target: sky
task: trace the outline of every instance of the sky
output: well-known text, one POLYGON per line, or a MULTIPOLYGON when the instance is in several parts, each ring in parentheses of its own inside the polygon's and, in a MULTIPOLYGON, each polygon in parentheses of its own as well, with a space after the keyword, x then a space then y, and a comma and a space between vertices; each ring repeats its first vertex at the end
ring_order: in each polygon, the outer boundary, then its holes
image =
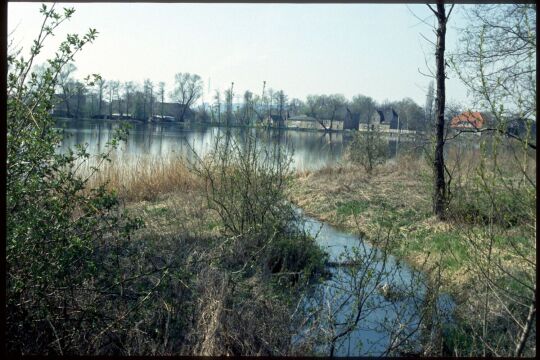
MULTIPOLYGON (((216 89, 225 90, 234 81, 234 92, 240 96, 246 89, 260 95, 265 80, 267 89, 282 90, 290 97, 304 100, 308 94, 342 94, 349 99, 358 94, 370 96, 378 102, 400 100, 408 96, 423 107, 430 78, 422 74, 429 73, 428 65, 434 73, 434 48, 420 34, 435 42, 435 34, 428 24, 435 24, 435 18, 427 6, 418 4, 214 4, 83 3, 58 3, 56 8, 74 7, 76 11, 71 20, 61 26, 40 55, 38 63, 50 58, 67 33, 84 33, 91 27, 100 32, 95 42, 86 46, 76 57, 76 77, 81 79, 89 74, 98 73, 108 80, 133 81, 142 83, 147 77, 156 83, 164 80, 167 92, 173 89, 175 73, 186 72, 199 74, 204 82, 204 100, 208 102, 216 89)), ((42 21, 39 11, 40 3, 19 3, 9 2, 8 7, 8 32, 16 45, 23 47, 23 54, 27 54, 32 41, 36 38, 42 21)), ((447 53, 455 48, 459 39, 457 27, 464 27, 464 5, 456 5, 447 29, 447 53)), ((447 85, 447 100, 467 107, 470 103, 465 87, 451 73, 447 85)))

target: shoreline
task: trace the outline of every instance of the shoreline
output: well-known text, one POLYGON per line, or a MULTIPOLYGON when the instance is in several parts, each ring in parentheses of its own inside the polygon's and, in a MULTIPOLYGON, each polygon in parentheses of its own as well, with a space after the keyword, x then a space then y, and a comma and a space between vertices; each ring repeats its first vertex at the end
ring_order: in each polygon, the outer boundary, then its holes
MULTIPOLYGON (((114 123, 123 122, 139 124, 148 124, 178 126, 191 128, 214 127, 235 129, 233 128, 246 129, 256 129, 278 131, 292 131, 316 133, 329 134, 341 133, 342 134, 352 134, 363 131, 352 129, 332 129, 330 130, 294 127, 274 127, 261 124, 249 125, 243 125, 237 124, 227 125, 216 123, 202 123, 180 122, 161 122, 147 121, 135 119, 126 119, 122 120, 116 119, 107 119, 77 118, 52 117, 56 121, 81 122, 95 122, 114 123)), ((409 139, 423 134, 419 133, 409 133, 407 129, 406 132, 381 132, 382 135, 387 137, 398 136, 404 139, 409 139)))

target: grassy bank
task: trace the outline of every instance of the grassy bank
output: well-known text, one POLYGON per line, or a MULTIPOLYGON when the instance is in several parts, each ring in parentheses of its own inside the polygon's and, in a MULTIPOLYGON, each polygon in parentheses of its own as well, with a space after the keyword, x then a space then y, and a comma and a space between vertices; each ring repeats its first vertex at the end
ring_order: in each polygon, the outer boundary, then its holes
MULTIPOLYGON (((472 281, 468 266, 471 234, 488 233, 489 223, 482 222, 482 207, 478 205, 481 200, 479 195, 474 193, 479 186, 472 186, 474 169, 479 166, 478 159, 472 156, 462 160, 462 168, 454 174, 454 182, 459 182, 459 187, 455 187, 453 200, 450 205, 449 220, 441 221, 431 214, 431 170, 426 160, 403 156, 398 161, 376 168, 370 176, 361 168, 349 164, 335 168, 329 167, 313 172, 299 173, 290 194, 292 201, 312 216, 352 233, 364 236, 368 239, 377 235, 382 230, 394 233, 392 248, 394 254, 405 259, 417 268, 433 267, 436 263, 441 265, 444 285, 457 293, 472 281)), ((534 239, 527 228, 532 225, 525 217, 516 219, 515 226, 495 225, 492 233, 497 233, 493 251, 505 265, 517 270, 523 262, 514 262, 514 256, 506 250, 510 242, 518 241, 524 247, 534 247, 534 239)), ((508 213, 519 216, 517 206, 507 197, 508 213)), ((509 196, 501 184, 499 196, 509 196)))
MULTIPOLYGON (((243 162, 244 169, 225 167, 226 178, 216 178, 215 184, 226 187, 212 191, 208 183, 194 173, 181 157, 164 160, 141 156, 136 159, 115 159, 103 167, 103 171, 90 179, 93 186, 107 181, 107 187, 117 193, 130 214, 144 220, 146 227, 135 232, 133 240, 152 258, 181 259, 178 266, 186 297, 172 308, 184 322, 186 318, 181 309, 188 305, 195 308, 196 317, 181 335, 185 338, 174 347, 164 348, 155 353, 218 354, 254 353, 289 354, 293 351, 284 341, 286 317, 297 304, 294 300, 298 293, 290 284, 303 271, 320 265, 321 258, 312 241, 293 236, 267 241, 270 237, 249 233, 232 235, 208 194, 219 194, 218 201, 225 200, 242 217, 253 203, 275 203, 275 198, 265 195, 242 179, 253 170, 254 162, 243 162), (237 331, 245 321, 267 329, 255 335, 256 330, 251 327, 237 331), (225 309, 249 309, 247 317, 237 316, 225 309), (267 348, 254 345, 262 339, 273 345, 267 348), (264 310, 274 315, 258 318, 255 314, 264 310), (234 290, 228 291, 224 283, 236 283, 234 290), (239 336, 252 337, 244 343, 238 341, 239 336), (246 195, 252 197, 247 203, 243 200, 246 195)), ((375 168, 369 176, 362 168, 350 164, 294 174, 294 180, 281 183, 289 199, 310 215, 349 232, 373 239, 383 233, 391 233, 390 251, 420 270, 436 275, 440 269, 443 289, 450 292, 458 302, 461 317, 466 319, 482 312, 484 298, 476 295, 486 291, 475 266, 486 260, 475 251, 491 246, 490 255, 493 259, 493 278, 515 293, 523 293, 522 278, 532 276, 531 269, 535 269, 534 238, 531 231, 535 194, 526 192, 519 186, 509 191, 506 185, 519 180, 511 158, 504 159, 505 168, 499 170, 509 181, 499 182, 489 171, 481 179, 477 176, 482 163, 476 153, 466 154, 451 151, 447 164, 452 171, 452 199, 449 209, 449 219, 442 221, 431 215, 431 170, 428 162, 417 157, 400 156, 397 160, 375 168), (487 205, 491 199, 500 211, 494 216, 487 205), (496 267, 517 275, 513 278, 501 276, 496 267), (526 262, 516 249, 525 254, 526 262), (484 191, 487 184, 493 191, 484 191)), ((447 341, 465 355, 474 353, 473 346, 467 342, 471 332, 457 332, 447 341)), ((499 325, 504 312, 499 303, 490 302, 488 314, 493 328, 506 328, 507 324, 499 325)), ((161 299, 168 305, 153 307, 154 311, 162 317, 166 317, 172 302, 166 293, 161 299)), ((268 178, 252 172, 251 179, 256 179, 262 187, 268 178)), ((525 173, 534 178, 535 163, 525 173)), ((513 313, 523 318, 521 309, 513 313)))
POLYGON ((525 339, 528 354, 535 354, 535 331, 528 338, 522 338, 533 321, 536 291, 536 154, 532 150, 521 151, 511 146, 494 156, 485 154, 480 150, 468 151, 458 148, 451 149, 445 161, 451 175, 451 193, 446 220, 442 221, 432 215, 431 200, 432 184, 430 162, 417 157, 401 156, 395 161, 376 168, 369 176, 362 168, 349 164, 317 171, 299 173, 289 197, 310 215, 372 241, 389 234, 392 240, 388 250, 417 269, 424 272, 438 288, 451 294, 457 306, 453 313, 455 324, 441 324, 440 354, 459 356, 514 354, 517 342, 525 339))
MULTIPOLYGON (((449 221, 441 221, 431 214, 431 170, 427 161, 416 157, 401 156, 398 160, 376 168, 368 175, 362 168, 347 163, 337 167, 329 167, 316 171, 298 172, 288 191, 290 199, 308 214, 342 229, 368 238, 376 236, 382 229, 393 232, 392 252, 418 268, 442 264, 442 274, 448 287, 457 289, 471 281, 467 265, 469 259, 467 238, 470 234, 485 232, 489 224, 483 223, 482 195, 478 193, 478 186, 471 186, 480 163, 477 154, 464 155, 453 152, 448 162, 450 167, 454 165, 453 193, 449 221), (455 166, 459 158, 459 169, 455 166)), ((204 197, 205 185, 189 168, 185 160, 179 156, 172 156, 166 159, 139 156, 135 159, 125 157, 115 158, 109 163, 104 163, 101 171, 90 177, 90 186, 106 183, 108 188, 115 191, 126 204, 129 209, 146 220, 148 227, 158 232, 171 234, 175 232, 206 234, 206 229, 218 233, 222 228, 216 213, 210 210, 204 197)), ((524 246, 534 246, 523 232, 525 214, 520 219, 519 206, 513 203, 508 192, 501 191, 500 196, 509 205, 508 211, 514 218, 514 226, 501 226, 505 232, 496 236, 495 249, 501 259, 513 267, 519 266, 505 250, 511 240, 516 240, 524 246)), ((534 178, 534 166, 528 171, 534 178)), ((504 163, 511 164, 513 159, 505 159, 504 163)), ((83 173, 89 170, 88 166, 80 169, 83 173)), ((512 173, 512 169, 508 168, 506 173, 512 173)))

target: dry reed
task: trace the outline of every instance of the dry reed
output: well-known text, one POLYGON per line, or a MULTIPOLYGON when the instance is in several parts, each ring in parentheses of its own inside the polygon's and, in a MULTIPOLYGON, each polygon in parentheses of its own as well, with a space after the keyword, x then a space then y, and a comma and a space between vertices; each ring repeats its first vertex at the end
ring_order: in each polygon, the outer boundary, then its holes
MULTIPOLYGON (((100 170, 91 175, 88 184, 90 188, 105 184, 108 189, 116 191, 120 198, 127 202, 142 201, 151 201, 162 195, 174 192, 183 192, 201 188, 202 184, 189 169, 185 159, 178 155, 171 155, 164 157, 158 157, 147 155, 131 156, 127 154, 113 155, 110 162, 105 162, 100 166, 100 170)), ((86 176, 91 173, 92 162, 86 162, 80 169, 81 175, 86 176)))

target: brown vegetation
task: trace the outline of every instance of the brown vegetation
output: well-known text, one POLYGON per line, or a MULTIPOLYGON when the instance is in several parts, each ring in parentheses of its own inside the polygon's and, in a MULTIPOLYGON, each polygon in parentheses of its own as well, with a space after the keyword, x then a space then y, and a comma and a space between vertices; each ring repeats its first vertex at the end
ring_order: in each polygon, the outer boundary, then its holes
MULTIPOLYGON (((466 227, 474 231, 475 227, 482 226, 479 213, 467 214, 468 208, 464 209, 462 205, 478 200, 471 185, 481 162, 481 157, 478 151, 468 151, 455 147, 450 149, 447 164, 452 174, 452 202, 449 208, 449 221, 441 221, 431 214, 431 201, 430 182, 431 170, 427 161, 419 156, 403 155, 396 160, 374 169, 371 174, 367 174, 363 168, 349 164, 342 165, 338 167, 327 167, 314 172, 307 171, 298 173, 290 194, 292 201, 311 215, 321 220, 355 233, 369 237, 377 234, 381 227, 390 226, 397 235, 394 252, 404 257, 416 266, 422 265, 426 260, 433 265, 440 257, 447 258, 451 265, 442 272, 447 284, 462 285, 468 281, 469 275, 462 266, 465 259, 460 253, 463 249, 457 245, 466 239, 465 233, 459 233, 466 227)), ((508 174, 516 173, 515 169, 516 163, 511 151, 499 156, 499 162, 508 174)), ((527 167, 527 173, 534 179, 535 164, 532 160, 527 167)))
MULTIPOLYGON (((188 168, 186 160, 178 155, 171 155, 165 158, 146 155, 139 155, 135 157, 124 155, 113 155, 110 162, 103 163, 99 172, 94 173, 89 180, 90 188, 99 184, 107 183, 107 188, 116 191, 120 198, 129 202, 156 200, 158 196, 171 193, 198 190, 202 190, 203 184, 188 168)), ((82 175, 89 173, 92 164, 87 163, 79 169, 82 175)))

